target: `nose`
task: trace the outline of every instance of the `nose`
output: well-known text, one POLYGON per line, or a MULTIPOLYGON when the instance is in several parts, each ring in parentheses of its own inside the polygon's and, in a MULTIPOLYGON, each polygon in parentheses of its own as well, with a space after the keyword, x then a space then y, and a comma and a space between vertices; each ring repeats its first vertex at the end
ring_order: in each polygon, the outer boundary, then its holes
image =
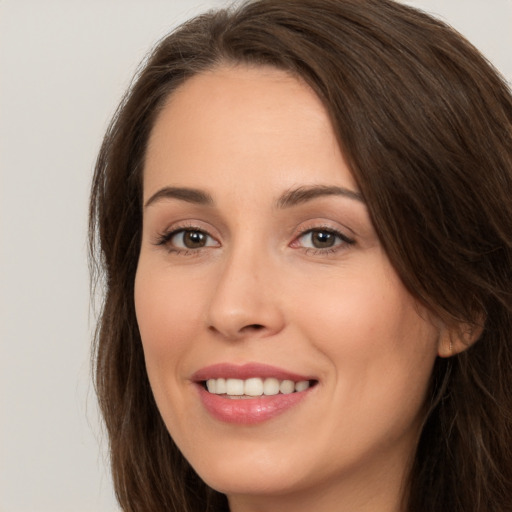
POLYGON ((276 264, 272 265, 267 258, 261 255, 261 251, 240 251, 230 255, 223 264, 219 277, 208 308, 207 317, 208 329, 225 339, 236 340, 252 337, 262 338, 274 335, 283 329, 285 322, 283 313, 280 303, 281 298, 278 292, 278 282, 276 264))

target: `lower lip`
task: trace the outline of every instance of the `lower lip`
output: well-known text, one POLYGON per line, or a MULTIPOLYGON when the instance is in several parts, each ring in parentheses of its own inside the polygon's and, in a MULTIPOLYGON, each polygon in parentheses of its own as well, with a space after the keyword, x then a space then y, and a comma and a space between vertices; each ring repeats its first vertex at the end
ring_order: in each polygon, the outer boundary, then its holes
POLYGON ((207 411, 215 418, 221 421, 228 423, 248 425, 260 423, 271 419, 283 413, 297 405, 308 396, 313 388, 309 388, 304 391, 287 394, 279 394, 254 398, 238 399, 226 398, 226 396, 210 393, 200 385, 198 385, 200 398, 207 411))

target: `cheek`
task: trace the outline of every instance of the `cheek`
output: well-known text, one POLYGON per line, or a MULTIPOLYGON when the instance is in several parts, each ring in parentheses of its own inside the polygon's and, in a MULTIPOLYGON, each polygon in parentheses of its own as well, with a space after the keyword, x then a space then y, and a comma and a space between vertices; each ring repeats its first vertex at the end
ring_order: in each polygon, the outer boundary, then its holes
POLYGON ((303 288, 308 290, 308 294, 296 294, 291 306, 295 310, 294 317, 300 320, 304 328, 308 330, 310 336, 331 352, 351 351, 354 356, 371 353, 375 350, 386 351, 397 349, 405 342, 404 337, 412 336, 412 330, 416 329, 423 320, 418 314, 415 302, 398 280, 377 262, 370 267, 364 265, 359 272, 357 268, 350 271, 340 272, 340 276, 331 274, 324 279, 318 279, 313 283, 304 281, 303 288))
POLYGON ((193 288, 187 286, 166 269, 141 261, 136 275, 134 296, 137 320, 141 337, 147 374, 153 394, 162 417, 169 431, 176 435, 175 441, 180 440, 180 433, 188 430, 182 426, 183 419, 176 411, 186 410, 186 404, 183 399, 183 386, 187 354, 190 348, 190 340, 196 336, 197 326, 200 325, 197 309, 198 299, 193 288))
POLYGON ((147 369, 151 380, 157 372, 169 372, 169 361, 174 361, 174 366, 178 365, 180 354, 186 346, 186 340, 190 338, 199 324, 197 309, 193 306, 198 303, 198 297, 194 297, 194 289, 183 287, 183 283, 169 275, 142 262, 137 271, 135 282, 135 303, 136 315, 143 346, 147 369))
POLYGON ((336 380, 335 385, 339 391, 338 396, 348 401, 363 413, 365 408, 381 410, 383 415, 399 400, 407 404, 405 413, 414 415, 424 402, 433 365, 437 354, 438 330, 431 320, 429 315, 407 291, 386 260, 382 259, 353 273, 345 272, 342 279, 333 279, 331 283, 320 282, 311 290, 306 303, 297 304, 296 317, 301 319, 303 331, 307 332, 315 347, 329 363, 336 380))

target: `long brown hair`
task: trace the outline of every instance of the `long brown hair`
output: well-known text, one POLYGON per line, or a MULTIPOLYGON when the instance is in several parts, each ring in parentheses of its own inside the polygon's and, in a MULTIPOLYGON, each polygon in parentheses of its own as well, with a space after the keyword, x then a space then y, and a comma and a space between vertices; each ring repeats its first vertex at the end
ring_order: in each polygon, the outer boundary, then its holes
POLYGON ((282 68, 308 83, 323 102, 330 116, 341 148, 366 201, 381 242, 406 287, 443 320, 470 330, 484 328, 478 342, 455 357, 436 360, 427 405, 428 411, 409 481, 405 509, 412 512, 503 512, 512 510, 512 98, 507 85, 489 63, 454 30, 421 12, 389 0, 255 0, 234 9, 208 13, 191 20, 161 41, 142 67, 108 128, 97 162, 90 207, 90 238, 94 277, 104 277, 105 299, 95 341, 96 389, 109 436, 112 470, 118 499, 124 511, 227 511, 226 497, 208 488, 184 459, 163 425, 149 386, 134 308, 133 290, 141 237, 142 209, 142 177, 145 149, 154 120, 169 94, 190 77, 225 62, 282 68))

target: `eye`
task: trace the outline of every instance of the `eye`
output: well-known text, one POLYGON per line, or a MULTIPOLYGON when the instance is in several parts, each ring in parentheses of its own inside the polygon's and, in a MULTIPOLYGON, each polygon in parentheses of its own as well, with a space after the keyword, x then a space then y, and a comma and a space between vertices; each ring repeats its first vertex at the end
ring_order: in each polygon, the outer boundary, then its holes
POLYGON ((192 249, 196 249, 208 246, 215 245, 212 238, 206 233, 202 231, 196 230, 181 230, 174 233, 174 235, 170 238, 169 242, 176 247, 181 248, 192 249))
POLYGON ((344 244, 353 244, 354 241, 336 230, 323 228, 317 228, 313 229, 310 229, 297 238, 297 245, 307 249, 320 250, 333 250, 344 244))
POLYGON ((208 247, 216 247, 220 245, 214 238, 205 231, 195 228, 181 228, 165 234, 160 237, 156 245, 166 245, 170 251, 180 252, 181 251, 197 250, 208 247))

